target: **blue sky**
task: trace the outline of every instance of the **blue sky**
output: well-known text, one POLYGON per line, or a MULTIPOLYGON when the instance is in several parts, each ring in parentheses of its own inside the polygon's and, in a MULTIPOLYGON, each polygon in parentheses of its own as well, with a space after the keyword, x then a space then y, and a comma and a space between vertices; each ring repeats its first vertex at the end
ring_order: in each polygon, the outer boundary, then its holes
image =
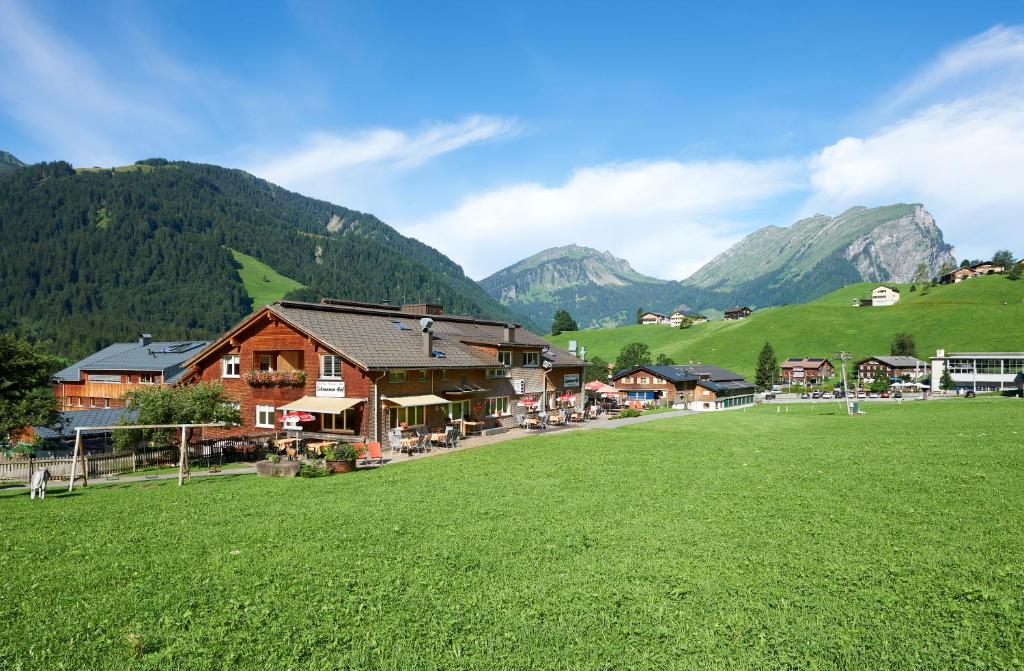
POLYGON ((898 201, 925 203, 961 255, 982 257, 1005 245, 1024 255, 1024 229, 1016 216, 1024 202, 1019 176, 1024 147, 1024 9, 1020 2, 952 3, 809 3, 782 9, 750 4, 450 3, 67 3, 0 0, 0 146, 27 161, 64 158, 79 166, 120 164, 155 155, 244 168, 297 191, 376 214, 392 225, 443 250, 478 278, 548 246, 573 242, 611 250, 651 275, 681 279, 747 232, 766 224, 786 225, 802 215, 898 201))

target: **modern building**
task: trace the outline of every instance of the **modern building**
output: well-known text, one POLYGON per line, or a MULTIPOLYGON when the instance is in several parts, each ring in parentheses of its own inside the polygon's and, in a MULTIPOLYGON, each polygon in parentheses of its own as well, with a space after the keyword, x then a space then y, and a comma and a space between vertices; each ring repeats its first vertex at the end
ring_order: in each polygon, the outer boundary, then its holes
POLYGON ((513 427, 516 414, 562 406, 583 407, 583 361, 515 324, 445 314, 439 305, 394 306, 330 300, 319 303, 281 301, 265 306, 217 339, 188 362, 190 380, 221 380, 228 396, 238 403, 243 425, 227 429, 203 429, 208 437, 281 431, 285 413, 306 413, 315 419, 297 425, 305 433, 337 438, 381 440, 392 427, 440 427, 448 421, 471 422, 480 430, 513 427))
POLYGON ((125 407, 123 396, 126 392, 136 389, 175 384, 183 378, 186 372, 185 363, 208 344, 204 341, 187 341, 153 342, 150 334, 142 334, 136 342, 113 344, 58 372, 54 377, 54 395, 60 402, 62 410, 71 411, 125 407))
POLYGON ((665 324, 669 323, 669 317, 660 313, 648 311, 642 314, 640 318, 640 323, 644 325, 665 324))
POLYGON ((929 370, 929 363, 911 356, 871 356, 856 362, 857 377, 860 382, 869 384, 880 378, 892 381, 915 381, 926 375, 929 370))
POLYGON ((834 367, 827 358, 788 358, 780 365, 781 381, 786 384, 817 384, 834 376, 834 367))
POLYGON ((716 366, 698 364, 694 365, 647 365, 619 371, 613 375, 612 382, 617 389, 625 393, 628 402, 643 405, 664 403, 696 410, 719 410, 750 405, 754 403, 755 386, 738 374, 716 366))
POLYGON ((746 306, 742 306, 725 310, 724 315, 724 319, 729 320, 736 320, 743 319, 750 316, 752 312, 752 309, 746 306))
POLYGON ((1024 352, 946 352, 940 349, 931 360, 931 388, 933 392, 941 392, 941 380, 944 372, 948 371, 957 393, 965 391, 998 391, 1020 389, 1024 381, 1024 352))

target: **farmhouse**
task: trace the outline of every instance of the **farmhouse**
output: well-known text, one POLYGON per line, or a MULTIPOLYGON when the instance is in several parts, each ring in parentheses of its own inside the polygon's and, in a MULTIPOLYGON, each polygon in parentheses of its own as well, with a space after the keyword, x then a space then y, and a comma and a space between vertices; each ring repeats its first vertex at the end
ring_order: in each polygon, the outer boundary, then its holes
POLYGON ((871 383, 878 379, 887 379, 891 381, 904 380, 917 380, 928 372, 928 363, 915 357, 905 356, 873 356, 861 360, 856 363, 857 377, 862 382, 871 383))
POLYGON ((1024 380, 1024 352, 946 352, 940 349, 931 360, 931 388, 933 392, 941 391, 941 381, 944 371, 948 372, 957 393, 968 390, 977 391, 997 391, 1017 389, 1024 380))
POLYGON ((381 440, 388 429, 399 425, 437 427, 451 420, 489 429, 512 427, 515 414, 562 405, 583 406, 582 383, 585 362, 514 324, 444 314, 440 306, 428 304, 396 306, 324 299, 321 303, 281 301, 263 307, 196 355, 188 364, 192 380, 222 381, 227 395, 239 403, 243 426, 205 431, 214 436, 281 430, 284 413, 309 413, 315 420, 300 424, 303 432, 381 440))
POLYGON ((736 320, 743 319, 750 316, 752 312, 752 309, 746 306, 735 307, 724 311, 724 320, 736 320))
POLYGON ((981 263, 973 265, 969 267, 978 275, 998 274, 1004 272, 1005 268, 1003 266, 990 262, 983 262, 981 263))
POLYGON ((155 385, 171 385, 183 379, 186 372, 184 363, 208 344, 202 341, 153 342, 150 334, 142 334, 136 342, 113 344, 58 372, 54 377, 54 396, 59 400, 62 410, 73 411, 88 409, 125 407, 123 397, 126 392, 155 385))
POLYGON ((670 315, 668 323, 675 328, 679 328, 686 319, 692 325, 703 323, 707 321, 706 317, 698 313, 676 311, 670 315))
POLYGON ((871 303, 872 306, 889 306, 898 303, 900 299, 900 293, 898 289, 887 285, 879 285, 872 290, 871 303))
POLYGON ((716 366, 698 364, 694 365, 648 365, 621 370, 613 375, 612 381, 616 388, 626 393, 627 400, 643 404, 664 403, 684 406, 692 410, 717 410, 753 404, 755 387, 738 374, 716 366))
POLYGON ((669 323, 669 317, 660 313, 648 311, 642 314, 640 318, 640 323, 644 325, 661 324, 665 324, 669 323))
POLYGON ((834 369, 830 361, 825 358, 788 358, 780 366, 782 381, 787 384, 816 384, 834 376, 834 369))

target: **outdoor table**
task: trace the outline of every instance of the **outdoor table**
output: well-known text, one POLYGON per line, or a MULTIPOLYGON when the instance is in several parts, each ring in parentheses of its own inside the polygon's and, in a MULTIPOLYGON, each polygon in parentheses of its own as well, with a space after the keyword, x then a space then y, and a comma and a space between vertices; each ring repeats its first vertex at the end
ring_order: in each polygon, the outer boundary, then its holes
POLYGON ((300 442, 300 438, 293 438, 289 437, 289 438, 278 439, 274 440, 274 445, 279 449, 285 449, 296 443, 300 442))
POLYGON ((308 444, 307 449, 313 450, 319 455, 323 449, 330 446, 334 445, 334 441, 322 441, 308 444))
POLYGON ((472 433, 481 433, 484 427, 484 422, 478 421, 462 420, 464 428, 464 434, 468 435, 472 433))
POLYGON ((539 418, 535 417, 528 417, 523 420, 523 424, 524 428, 531 428, 539 426, 541 422, 539 418))

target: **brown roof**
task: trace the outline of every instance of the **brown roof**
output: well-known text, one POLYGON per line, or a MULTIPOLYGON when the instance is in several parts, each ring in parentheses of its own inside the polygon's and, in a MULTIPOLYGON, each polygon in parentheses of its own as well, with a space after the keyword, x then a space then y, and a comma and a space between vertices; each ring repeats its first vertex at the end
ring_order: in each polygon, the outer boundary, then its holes
POLYGON ((790 368, 799 367, 816 369, 822 366, 826 363, 831 364, 826 358, 788 358, 781 364, 781 368, 790 368))

